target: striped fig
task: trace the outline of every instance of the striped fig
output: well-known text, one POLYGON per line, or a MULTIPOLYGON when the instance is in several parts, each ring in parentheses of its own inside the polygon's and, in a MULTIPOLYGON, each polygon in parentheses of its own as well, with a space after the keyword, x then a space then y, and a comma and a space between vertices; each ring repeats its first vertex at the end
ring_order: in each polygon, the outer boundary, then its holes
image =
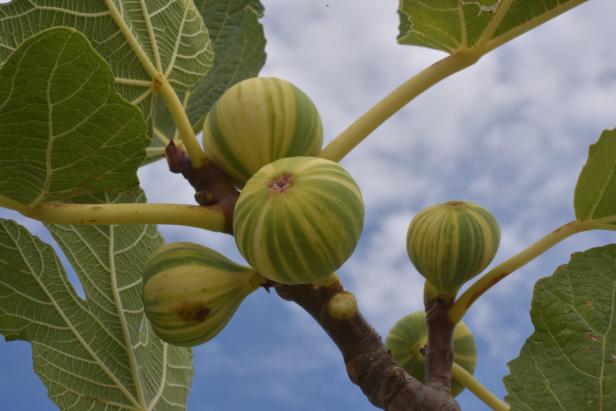
POLYGON ((316 156, 321 149, 323 133, 321 120, 318 111, 310 98, 294 85, 282 79, 255 77, 236 83, 223 94, 209 112, 205 120, 203 132, 203 142, 208 156, 219 166, 240 186, 264 165, 281 158, 296 156, 316 156))
POLYGON ((259 287, 263 279, 250 268, 238 265, 213 250, 197 244, 181 242, 168 244, 156 251, 148 260, 144 268, 144 280, 143 296, 145 313, 157 335, 170 344, 185 346, 194 346, 208 341, 220 332, 231 318, 245 297, 259 287))
POLYGON ((249 179, 240 195, 234 211, 233 224, 236 243, 240 252, 254 269, 268 279, 287 284, 298 284, 314 282, 329 275, 344 263, 351 255, 359 238, 363 225, 364 208, 361 193, 351 176, 338 163, 315 157, 293 157, 278 160, 265 166, 249 179))
POLYGON ((410 223, 407 234, 407 251, 412 263, 421 275, 440 293, 453 297, 463 284, 478 274, 490 263, 497 251, 500 239, 500 232, 497 221, 489 211, 473 203, 460 201, 452 201, 429 207, 417 213, 410 223))

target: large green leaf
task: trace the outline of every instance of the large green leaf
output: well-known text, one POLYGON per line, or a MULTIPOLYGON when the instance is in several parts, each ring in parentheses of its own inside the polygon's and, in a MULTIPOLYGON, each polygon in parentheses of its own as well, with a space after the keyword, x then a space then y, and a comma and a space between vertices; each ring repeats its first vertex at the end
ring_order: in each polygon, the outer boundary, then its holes
MULTIPOLYGON (((475 45, 494 17, 497 8, 508 1, 501 0, 401 0, 399 10, 400 22, 398 42, 402 44, 423 46, 444 51, 450 53, 460 48, 471 47, 475 45)), ((586 0, 513 0, 508 10, 492 35, 488 39, 488 48, 492 48, 525 32, 531 28, 564 12, 584 2, 586 0)))
MULTIPOLYGON (((49 226, 51 231, 75 270, 85 291, 86 298, 82 299, 77 295, 53 249, 12 221, 0 220, 0 331, 9 340, 20 339, 32 342, 35 369, 47 387, 50 398, 62 409, 87 410, 184 410, 192 373, 190 350, 169 345, 157 339, 145 318, 141 296, 142 291, 141 270, 147 257, 163 243, 154 226, 134 225, 112 226, 49 226)), ((112 199, 105 197, 83 199, 89 202, 128 202, 144 200, 141 195, 125 195, 112 199)))
POLYGON ((211 42, 201 16, 192 1, 182 0, 72 0, 68 1, 54 0, 16 0, 0 7, 0 64, 27 38, 41 31, 54 26, 70 26, 85 34, 100 54, 109 62, 116 79, 116 87, 119 93, 128 100, 138 104, 145 114, 149 127, 154 121, 157 96, 152 74, 147 71, 146 67, 167 78, 175 89, 180 91, 189 89, 202 79, 212 65, 213 55, 211 42))
MULTIPOLYGON (((262 25, 258 22, 263 13, 263 8, 258 0, 196 0, 195 4, 201 13, 208 28, 215 52, 215 57, 213 67, 204 79, 189 91, 189 96, 183 95, 183 99, 187 104, 187 110, 191 123, 196 132, 201 131, 203 119, 213 104, 225 90, 237 82, 246 78, 257 76, 265 61, 265 39, 262 25)), ((173 135, 175 128, 170 116, 163 111, 165 107, 161 104, 161 115, 157 119, 156 126, 167 135, 173 135)))
POLYGON ((598 141, 590 147, 588 159, 579 177, 575 191, 574 204, 576 219, 582 221, 616 217, 616 129, 612 130, 605 130, 598 141))
POLYGON ((509 394, 507 398, 513 410, 564 410, 577 411, 616 410, 616 245, 609 245, 573 255, 569 263, 561 267, 550 277, 538 281, 535 287, 531 311, 535 332, 526 342, 518 358, 509 363, 511 374, 504 379, 509 394))
POLYGON ((107 63, 97 54, 83 35, 71 28, 53 28, 39 33, 23 42, 0 69, 0 194, 22 204, 32 206, 42 202, 68 198, 95 192, 117 192, 138 185, 136 171, 143 157, 147 140, 142 113, 133 105, 122 99, 114 90, 112 74, 107 63))

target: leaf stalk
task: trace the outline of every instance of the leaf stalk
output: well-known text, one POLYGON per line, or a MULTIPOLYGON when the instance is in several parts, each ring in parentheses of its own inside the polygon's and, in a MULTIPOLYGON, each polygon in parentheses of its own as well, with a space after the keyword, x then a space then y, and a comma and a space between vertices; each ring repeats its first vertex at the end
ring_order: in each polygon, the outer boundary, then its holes
POLYGON ((105 0, 111 16, 138 59, 154 83, 154 89, 160 93, 168 107, 190 159, 193 166, 198 167, 207 163, 207 158, 203 150, 199 144, 185 109, 175 91, 164 74, 150 59, 137 40, 124 20, 122 15, 112 0, 105 0))
POLYGON ((461 49, 456 52, 436 62, 408 80, 390 93, 360 117, 325 147, 319 155, 320 157, 334 161, 339 161, 343 158, 372 132, 403 107, 426 90, 443 79, 473 64, 480 58, 481 54, 472 49, 461 49))
POLYGON ((28 217, 50 224, 95 225, 138 224, 166 224, 196 227, 218 232, 223 232, 225 228, 225 217, 221 209, 217 207, 207 207, 177 204, 135 203, 95 204, 42 203, 32 208, 16 202, 0 195, 0 206, 15 210, 28 217))
POLYGON ((455 323, 459 322, 473 303, 490 288, 509 275, 542 254, 555 245, 572 235, 577 233, 595 228, 591 222, 584 222, 575 220, 565 224, 554 230, 544 237, 514 256, 491 269, 470 286, 455 302, 449 310, 450 319, 455 323))
POLYGON ((482 384, 471 374, 458 364, 454 362, 452 368, 452 376, 456 381, 468 389, 483 402, 494 411, 506 411, 510 410, 510 406, 497 397, 486 387, 482 384))

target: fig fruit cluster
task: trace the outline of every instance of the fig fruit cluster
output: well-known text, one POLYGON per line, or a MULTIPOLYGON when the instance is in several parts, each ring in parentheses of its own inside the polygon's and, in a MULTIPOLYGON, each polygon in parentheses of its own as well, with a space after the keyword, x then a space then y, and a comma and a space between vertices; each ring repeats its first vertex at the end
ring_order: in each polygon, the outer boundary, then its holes
POLYGON ((350 175, 338 163, 315 157, 321 149, 323 132, 320 116, 314 104, 307 95, 294 85, 282 79, 256 77, 239 82, 226 91, 208 113, 204 124, 203 139, 207 154, 242 188, 233 216, 234 235, 240 253, 257 272, 270 280, 287 284, 298 284, 314 282, 329 275, 343 264, 352 254, 363 227, 364 207, 360 190, 350 175))
MULTIPOLYGON (((315 157, 321 149, 323 131, 320 117, 312 101, 300 90, 289 82, 275 78, 252 78, 240 82, 228 89, 213 106, 204 122, 203 139, 207 154, 242 190, 235 207, 233 219, 234 234, 238 248, 251 267, 240 266, 209 248, 194 243, 175 243, 166 245, 152 255, 145 266, 143 297, 146 315, 157 335, 163 340, 175 345, 192 346, 208 341, 220 332, 246 297, 268 279, 285 284, 305 284, 327 278, 351 256, 363 228, 364 206, 360 190, 350 175, 335 162, 315 157)), ((352 315, 351 310, 336 308, 345 315, 352 315)))

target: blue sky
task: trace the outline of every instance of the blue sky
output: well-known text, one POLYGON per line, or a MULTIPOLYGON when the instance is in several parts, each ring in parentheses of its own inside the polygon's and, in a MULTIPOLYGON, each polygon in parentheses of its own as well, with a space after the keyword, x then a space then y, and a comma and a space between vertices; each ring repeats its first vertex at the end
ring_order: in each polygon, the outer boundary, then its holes
MULTIPOLYGON (((406 228, 414 213, 428 205, 454 199, 471 200, 491 209, 501 224, 502 244, 494 263, 504 260, 573 217, 572 202, 575 180, 586 158, 588 146, 598 139, 601 130, 616 127, 616 25, 616 1, 593 0, 484 57, 478 64, 430 89, 384 125, 341 162, 358 181, 366 201, 366 226, 356 253, 339 271, 346 286, 356 293, 364 315, 383 336, 398 318, 421 307, 422 280, 408 260, 405 249, 406 228)), ((261 75, 282 77, 296 84, 312 97, 321 112, 328 141, 380 98, 415 73, 443 56, 440 52, 395 44, 398 22, 396 0, 265 0, 268 61, 261 75)), ((347 377, 339 354, 323 332, 298 308, 260 290, 248 298, 227 328, 211 342, 195 349, 195 376, 188 410, 309 411, 370 410, 374 409, 347 377)), ((488 387, 503 397, 502 377, 507 374, 506 362, 514 358, 532 329, 528 313, 534 282, 568 261, 569 253, 616 241, 616 233, 595 232, 572 237, 510 277, 482 298, 464 318, 476 337, 480 353, 476 375, 488 387)), ((32 371, 30 346, 19 341, 0 344, 0 393, 6 410, 56 410, 46 397, 46 391, 32 371)), ((139 174, 150 201, 192 203, 191 190, 161 163, 144 168, 139 174)), ((231 237, 190 229, 160 226, 168 241, 199 241, 241 262, 231 237)), ((466 391, 458 397, 465 411, 486 409, 466 391)), ((0 209, 0 218, 15 218, 47 240, 39 225, 0 209)))

